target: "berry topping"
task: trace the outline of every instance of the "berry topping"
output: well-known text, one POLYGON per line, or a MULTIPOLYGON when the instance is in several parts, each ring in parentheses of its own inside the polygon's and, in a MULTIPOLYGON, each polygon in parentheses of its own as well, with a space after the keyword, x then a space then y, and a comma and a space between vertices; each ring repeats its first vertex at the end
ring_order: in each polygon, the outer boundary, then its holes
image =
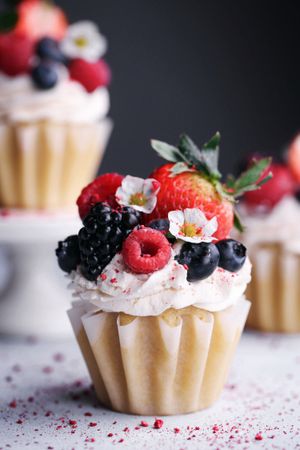
POLYGON ((110 69, 104 60, 100 60, 96 62, 91 62, 78 58, 71 61, 69 66, 70 78, 82 84, 89 93, 93 92, 99 87, 106 86, 109 84, 111 77, 110 69))
POLYGON ((135 230, 128 236, 123 245, 122 252, 125 264, 135 273, 147 274, 162 269, 168 262, 171 256, 171 248, 170 244, 164 235, 160 232, 151 228, 144 227, 135 230))
POLYGON ((26 73, 29 69, 30 60, 33 54, 33 43, 30 39, 25 36, 21 35, 17 35, 12 32, 0 35, 0 70, 6 74, 10 76, 15 76, 24 73, 26 73))
POLYGON ((288 162, 290 169, 298 183, 300 183, 300 134, 296 136, 296 137, 291 144, 288 153, 288 162))
POLYGON ((219 229, 213 234, 215 238, 220 239, 228 237, 233 224, 242 231, 242 226, 234 210, 234 200, 248 190, 255 189, 268 178, 269 174, 263 180, 257 181, 270 163, 270 159, 266 158, 256 162, 237 179, 230 177, 226 185, 221 182, 221 175, 217 167, 220 136, 218 132, 211 140, 200 148, 186 135, 182 135, 177 146, 173 146, 160 141, 152 141, 152 146, 157 153, 165 159, 172 162, 155 170, 151 176, 160 182, 161 187, 158 193, 156 207, 149 217, 149 221, 156 218, 167 218, 169 211, 197 208, 203 212, 208 220, 216 217, 219 229))
MULTIPOLYGON (((269 209, 273 207, 284 197, 288 195, 293 195, 295 188, 295 181, 288 167, 282 164, 272 163, 270 167, 273 177, 270 181, 262 186, 260 190, 246 192, 244 197, 246 202, 248 206, 253 207, 263 207, 269 209)), ((263 177, 266 173, 266 172, 262 174, 263 177)))
POLYGON ((153 219, 147 226, 151 228, 160 231, 164 234, 166 234, 169 230, 170 223, 168 219, 153 219))
POLYGON ((22 0, 17 7, 18 21, 15 30, 18 33, 23 33, 35 40, 40 38, 46 36, 59 40, 63 38, 65 34, 67 26, 67 20, 62 10, 48 1, 40 0, 22 0))
POLYGON ((222 268, 231 272, 236 272, 240 270, 244 264, 246 259, 246 247, 241 243, 235 240, 231 239, 226 239, 218 242, 216 245, 219 251, 220 257, 218 266, 222 268))
POLYGON ((179 263, 188 267, 187 274, 187 281, 192 282, 202 280, 210 276, 214 272, 218 265, 220 254, 215 244, 209 243, 201 242, 203 243, 195 244, 186 242, 182 247, 180 253, 176 258, 179 263))
POLYGON ((58 264, 62 270, 69 273, 73 270, 75 270, 80 263, 80 256, 78 240, 78 235, 73 235, 66 238, 65 240, 58 243, 58 247, 55 252, 58 259, 58 264))
POLYGON ((53 88, 57 83, 58 81, 58 76, 56 71, 53 65, 49 63, 45 62, 41 62, 40 64, 33 69, 31 74, 32 78, 33 81, 38 88, 41 89, 45 90, 53 88))
POLYGON ((36 46, 36 53, 42 60, 46 60, 53 61, 60 63, 64 63, 66 62, 66 58, 65 57, 62 53, 60 49, 57 41, 53 39, 48 37, 45 37, 38 41, 38 42, 36 46))
POLYGON ((106 266, 121 248, 124 240, 135 226, 139 225, 140 217, 140 213, 130 208, 121 208, 117 210, 112 209, 108 204, 102 203, 98 203, 92 207, 89 214, 84 218, 83 223, 84 227, 79 231, 79 244, 81 259, 81 272, 87 279, 92 281, 96 280, 106 266))
POLYGON ((83 219, 89 212, 92 206, 99 202, 104 202, 108 203, 111 207, 117 207, 117 203, 115 199, 115 193, 118 187, 120 186, 123 179, 123 176, 117 173, 107 173, 99 176, 92 182, 83 189, 77 201, 80 217, 83 219))

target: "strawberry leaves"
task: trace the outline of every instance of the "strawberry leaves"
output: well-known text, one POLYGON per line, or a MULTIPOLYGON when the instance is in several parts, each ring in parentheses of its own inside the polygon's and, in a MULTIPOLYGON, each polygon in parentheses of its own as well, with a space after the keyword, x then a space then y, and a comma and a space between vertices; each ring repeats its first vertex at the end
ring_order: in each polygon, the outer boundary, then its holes
MULTIPOLYGON (((227 177, 226 183, 221 182, 221 174, 218 169, 219 149, 221 135, 218 131, 211 139, 200 148, 194 143, 190 137, 185 134, 181 135, 177 147, 158 140, 151 140, 152 148, 163 158, 175 164, 170 170, 170 177, 174 177, 184 172, 197 172, 206 179, 211 182, 220 196, 222 198, 233 203, 246 192, 258 189, 272 177, 272 173, 267 171, 271 163, 271 158, 265 158, 258 160, 254 160, 248 169, 237 178, 235 178, 231 175, 227 177)), ((239 231, 243 231, 243 226, 237 212, 235 210, 234 219, 234 225, 239 231)))

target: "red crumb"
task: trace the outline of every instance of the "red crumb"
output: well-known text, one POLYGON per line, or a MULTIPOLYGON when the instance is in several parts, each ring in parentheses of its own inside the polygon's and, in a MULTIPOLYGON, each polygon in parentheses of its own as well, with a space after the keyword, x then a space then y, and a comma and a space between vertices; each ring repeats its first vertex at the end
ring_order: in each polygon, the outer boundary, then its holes
POLYGON ((257 441, 263 440, 262 434, 261 433, 257 433, 255 437, 255 440, 259 440, 257 441))
POLYGON ((96 422, 90 422, 89 425, 90 427, 94 427, 98 425, 97 424, 96 422))
POLYGON ((123 438, 119 439, 118 443, 119 442, 120 443, 124 442, 124 439, 123 438))
POLYGON ((174 433, 178 434, 180 431, 181 430, 177 427, 174 428, 174 433))
POLYGON ((16 408, 17 404, 16 400, 14 400, 9 403, 9 407, 14 408, 16 408))
POLYGON ((84 416, 89 417, 93 416, 92 415, 92 413, 90 412, 86 412, 85 411, 84 416))
POLYGON ((100 277, 104 282, 107 278, 107 275, 103 273, 100 275, 100 277))
POLYGON ((212 429, 214 434, 215 433, 218 431, 219 431, 219 427, 216 425, 214 425, 212 429))
POLYGON ((138 426, 137 426, 133 429, 138 430, 141 428, 138 426))
POLYGON ((140 424, 140 426, 144 427, 148 427, 150 425, 145 421, 141 421, 140 424))
POLYGON ((53 355, 53 360, 56 362, 60 362, 64 361, 65 358, 63 354, 61 353, 57 353, 53 355))
POLYGON ((112 434, 111 432, 107 434, 107 437, 113 437, 113 432, 112 434))
POLYGON ((95 438, 87 438, 86 437, 85 442, 92 442, 90 443, 95 442, 95 438))
POLYGON ((110 282, 112 283, 116 283, 117 281, 117 279, 115 278, 111 278, 110 282))
POLYGON ((128 427, 125 427, 123 430, 123 432, 129 432, 130 431, 128 427))
POLYGON ((156 419, 154 423, 153 428, 158 429, 160 429, 163 425, 163 420, 161 419, 156 419))
POLYGON ((15 422, 18 424, 22 424, 23 422, 23 420, 21 419, 19 419, 15 422))
POLYGON ((53 372, 53 368, 50 366, 45 366, 44 368, 43 366, 42 372, 46 374, 49 374, 53 372))
POLYGON ((183 265, 184 269, 188 270, 188 266, 189 265, 185 264, 183 265))
POLYGON ((76 425, 77 425, 77 421, 72 419, 69 420, 69 425, 73 426, 76 425))

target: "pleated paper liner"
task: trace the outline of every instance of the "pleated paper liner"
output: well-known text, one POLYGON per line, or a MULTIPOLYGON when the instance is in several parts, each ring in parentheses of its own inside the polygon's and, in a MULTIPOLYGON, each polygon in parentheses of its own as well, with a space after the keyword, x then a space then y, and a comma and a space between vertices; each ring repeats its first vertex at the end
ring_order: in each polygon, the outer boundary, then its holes
POLYGON ((291 240, 291 247, 289 248, 279 243, 263 243, 257 244, 251 248, 250 258, 253 264, 252 275, 252 280, 248 287, 247 296, 251 296, 252 305, 247 324, 250 327, 267 332, 276 332, 293 333, 300 332, 300 253, 293 252, 293 243, 291 240))
POLYGON ((251 303, 242 298, 237 304, 220 312, 211 313, 194 307, 189 307, 178 310, 171 309, 158 316, 138 317, 115 313, 108 313, 99 311, 85 313, 84 307, 75 304, 68 314, 88 368, 100 402, 110 408, 121 412, 144 415, 167 415, 188 413, 208 407, 217 400, 225 383, 231 361, 245 323, 251 303))
POLYGON ((4 123, 0 124, 0 206, 18 208, 57 208, 65 206, 73 206, 82 188, 93 179, 101 162, 112 128, 112 123, 108 118, 101 122, 93 124, 57 124, 49 122, 24 123, 8 124, 4 123))

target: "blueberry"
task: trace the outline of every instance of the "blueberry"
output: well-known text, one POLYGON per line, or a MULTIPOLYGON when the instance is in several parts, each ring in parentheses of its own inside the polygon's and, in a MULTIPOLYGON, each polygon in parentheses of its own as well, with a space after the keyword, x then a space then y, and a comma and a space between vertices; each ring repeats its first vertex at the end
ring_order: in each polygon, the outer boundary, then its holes
POLYGON ((45 90, 53 88, 57 83, 58 81, 58 76, 56 71, 52 64, 45 63, 41 63, 35 67, 32 71, 31 75, 33 81, 38 88, 45 90))
POLYGON ((48 37, 45 37, 38 41, 36 48, 36 54, 43 60, 55 61, 56 62, 65 64, 68 62, 67 61, 60 49, 57 41, 48 37))
POLYGON ((219 251, 220 255, 219 266, 222 268, 231 272, 236 272, 241 269, 245 261, 246 257, 246 247, 241 243, 235 240, 231 239, 226 239, 219 241, 216 245, 219 251))
POLYGON ((202 243, 204 242, 198 244, 184 243, 181 249, 180 253, 176 258, 180 264, 186 264, 188 267, 187 276, 187 280, 190 282, 198 281, 204 279, 208 277, 214 272, 218 265, 220 256, 217 248, 214 244, 210 243, 202 243))
POLYGON ((58 243, 58 247, 55 252, 58 259, 58 263, 61 269, 66 272, 70 273, 71 271, 76 269, 80 262, 80 254, 78 240, 78 235, 73 235, 66 238, 65 240, 58 243))

